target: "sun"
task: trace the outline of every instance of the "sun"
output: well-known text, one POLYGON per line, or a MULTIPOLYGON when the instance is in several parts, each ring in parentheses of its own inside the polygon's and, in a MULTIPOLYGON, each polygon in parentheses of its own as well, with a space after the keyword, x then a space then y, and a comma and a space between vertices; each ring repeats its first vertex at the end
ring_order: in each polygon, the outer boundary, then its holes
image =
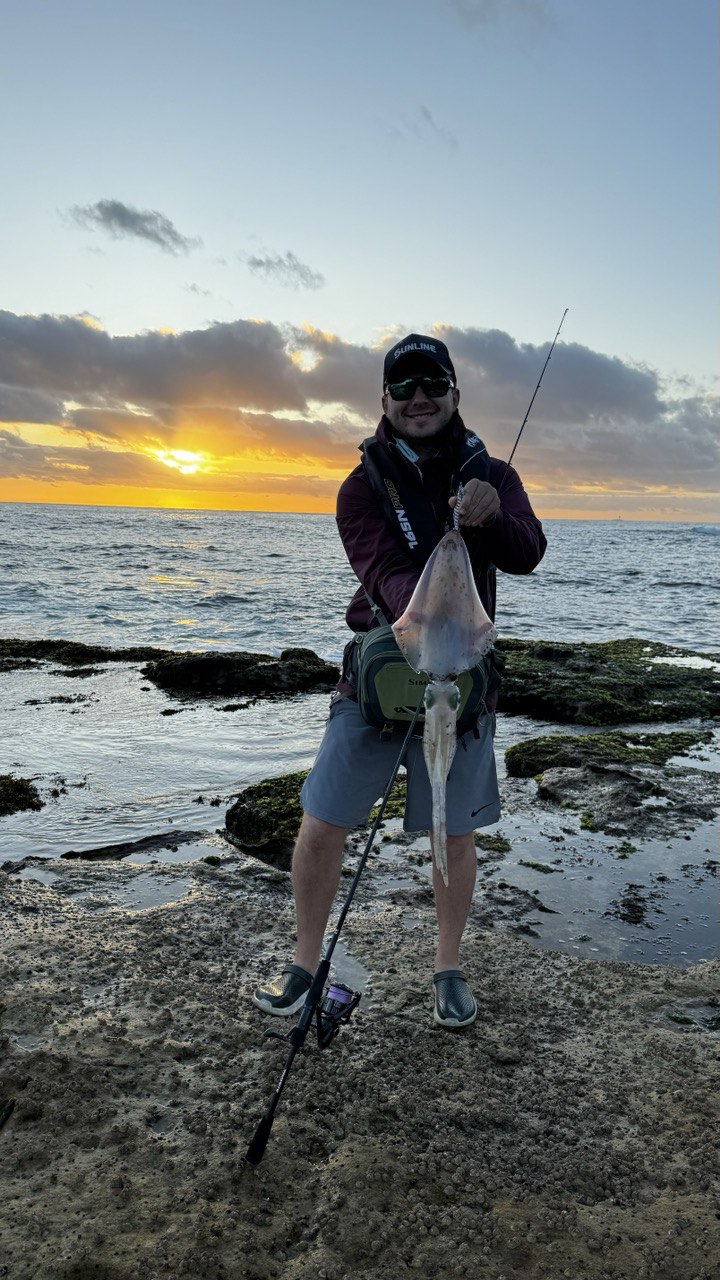
POLYGON ((178 470, 183 475, 191 475, 200 470, 205 459, 205 455, 185 450, 161 450, 153 450, 153 456, 170 468, 178 470))

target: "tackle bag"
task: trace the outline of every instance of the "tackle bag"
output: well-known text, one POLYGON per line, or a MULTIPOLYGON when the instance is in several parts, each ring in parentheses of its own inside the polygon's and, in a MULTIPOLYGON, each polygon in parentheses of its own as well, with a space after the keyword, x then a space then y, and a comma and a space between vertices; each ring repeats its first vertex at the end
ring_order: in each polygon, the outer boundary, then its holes
MULTIPOLYGON (((385 624, 356 635, 350 656, 349 669, 355 685, 360 711, 367 723, 382 730, 392 730, 394 724, 411 721, 422 693, 429 681, 425 675, 416 673, 408 664, 397 643, 391 625, 385 624)), ((485 712, 485 697, 499 688, 504 659, 493 650, 469 671, 459 675, 455 681, 460 691, 457 727, 458 737, 475 728, 478 720, 485 712)), ((425 719, 422 708, 418 720, 425 719)))

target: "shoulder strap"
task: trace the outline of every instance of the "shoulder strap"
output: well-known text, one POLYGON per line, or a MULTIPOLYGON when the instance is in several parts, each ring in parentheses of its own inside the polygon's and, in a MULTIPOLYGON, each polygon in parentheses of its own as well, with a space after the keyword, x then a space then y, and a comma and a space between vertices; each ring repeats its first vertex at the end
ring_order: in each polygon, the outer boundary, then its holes
POLYGON ((364 472, 388 522, 394 525, 395 517, 395 507, 391 499, 389 490, 385 483, 385 471, 390 467, 394 467, 394 463, 390 456, 389 452, 374 436, 370 436, 360 443, 361 463, 364 472), (382 459, 382 470, 380 464, 382 459))
POLYGON ((368 437, 360 446, 362 467, 387 524, 416 565, 422 569, 441 536, 437 529, 433 509, 423 490, 421 480, 413 478, 413 469, 398 462, 391 451, 375 437, 368 437))
POLYGON ((453 479, 453 487, 456 488, 459 483, 465 483, 468 479, 473 478, 488 482, 490 474, 490 461, 488 452, 482 440, 475 434, 465 429, 463 436, 457 443, 455 451, 455 473, 453 479))
POLYGON ((365 589, 365 595, 370 606, 373 617, 373 621, 378 623, 378 625, 389 625, 387 618, 381 609, 374 601, 368 592, 365 589))

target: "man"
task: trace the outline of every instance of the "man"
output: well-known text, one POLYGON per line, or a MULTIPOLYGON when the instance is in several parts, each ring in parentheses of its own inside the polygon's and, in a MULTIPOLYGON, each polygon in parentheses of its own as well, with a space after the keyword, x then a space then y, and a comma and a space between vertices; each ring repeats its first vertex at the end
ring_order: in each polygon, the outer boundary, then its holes
MULTIPOLYGON (((446 345, 434 337, 412 334, 390 348, 384 360, 382 417, 374 438, 363 443, 363 461, 343 483, 337 499, 337 524, 348 559, 361 584, 345 616, 354 633, 369 630, 375 623, 378 609, 390 623, 404 612, 430 553, 452 522, 458 482, 464 486, 458 514, 481 600, 491 619, 495 613, 495 569, 517 574, 530 573, 542 558, 547 543, 516 471, 490 457, 478 437, 466 430, 458 412, 460 394, 452 361, 446 345)), ((403 737, 396 732, 386 741, 360 715, 348 658, 355 646, 351 641, 318 756, 302 790, 303 818, 291 866, 298 928, 294 962, 253 996, 254 1003, 267 1013, 286 1017, 301 1009, 320 956, 324 934, 340 876, 342 852, 349 829, 364 822, 371 807, 384 792, 403 737)), ((459 965, 459 950, 476 880, 475 827, 497 822, 500 812, 493 748, 495 694, 489 694, 477 726, 460 739, 447 782, 447 856, 449 885, 445 886, 433 861, 432 871, 438 924, 434 979, 435 1022, 451 1028, 470 1025, 477 1015, 477 1005, 459 965)), ((419 737, 411 741, 406 760, 407 778, 406 831, 431 828, 430 789, 419 737)))

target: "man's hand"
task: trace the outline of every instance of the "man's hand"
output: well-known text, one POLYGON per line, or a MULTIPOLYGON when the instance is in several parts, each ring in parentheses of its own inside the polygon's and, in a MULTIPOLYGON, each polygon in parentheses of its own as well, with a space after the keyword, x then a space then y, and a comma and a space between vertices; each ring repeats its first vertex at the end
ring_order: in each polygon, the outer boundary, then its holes
MULTIPOLYGON (((468 481, 464 487, 462 498, 459 509, 459 524, 474 527, 490 524, 494 519, 501 505, 497 490, 489 483, 473 478, 468 481)), ((456 496, 449 499, 449 504, 453 509, 457 502, 456 496)))

